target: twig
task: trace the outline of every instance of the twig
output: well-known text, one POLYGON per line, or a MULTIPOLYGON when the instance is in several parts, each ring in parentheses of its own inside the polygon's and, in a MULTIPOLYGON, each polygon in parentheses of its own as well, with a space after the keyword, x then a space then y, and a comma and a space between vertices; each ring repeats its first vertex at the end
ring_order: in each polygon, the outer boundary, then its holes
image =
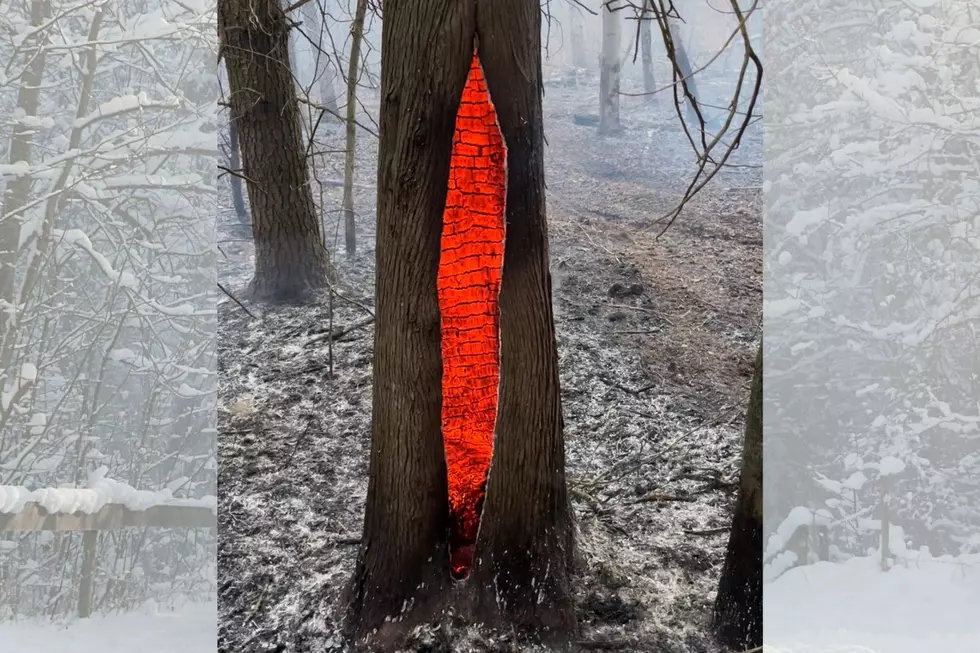
POLYGON ((254 319, 259 319, 256 315, 249 310, 242 302, 229 291, 218 281, 217 285, 220 290, 231 299, 246 313, 254 319))
POLYGON ((307 346, 329 339, 335 340, 353 331, 372 324, 375 320, 374 315, 352 325, 331 331, 329 330, 323 333, 312 336, 304 343, 307 346))
POLYGON ((692 502, 696 501, 696 497, 690 496, 674 495, 657 492, 650 492, 638 498, 631 502, 632 504, 636 504, 648 502, 692 502))
POLYGON ((703 530, 684 530, 683 532, 688 535, 701 536, 711 536, 724 533, 730 530, 730 526, 725 526, 716 528, 703 530))

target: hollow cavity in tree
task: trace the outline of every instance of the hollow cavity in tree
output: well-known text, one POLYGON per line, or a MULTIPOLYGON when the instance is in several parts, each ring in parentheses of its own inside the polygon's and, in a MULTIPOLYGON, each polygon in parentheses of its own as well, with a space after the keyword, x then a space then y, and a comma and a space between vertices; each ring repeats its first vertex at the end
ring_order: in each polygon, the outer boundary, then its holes
POLYGON ((506 174, 506 150, 478 56, 475 52, 457 115, 443 225, 438 283, 443 358, 442 407, 442 429, 447 462, 449 500, 452 513, 450 546, 452 574, 458 579, 467 576, 471 568, 492 451, 499 377, 499 296, 504 244, 504 221, 506 174))

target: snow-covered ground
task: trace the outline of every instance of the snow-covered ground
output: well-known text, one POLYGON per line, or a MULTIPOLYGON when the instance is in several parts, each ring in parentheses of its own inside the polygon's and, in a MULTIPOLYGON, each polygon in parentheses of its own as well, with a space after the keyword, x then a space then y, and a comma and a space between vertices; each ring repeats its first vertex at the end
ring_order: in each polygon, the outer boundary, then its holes
POLYGON ((117 615, 95 616, 90 619, 63 624, 36 621, 0 622, 0 651, 7 653, 44 653, 56 651, 60 653, 213 653, 216 649, 217 608, 215 603, 186 604, 175 611, 147 606, 142 612, 117 615))
POLYGON ((980 653, 980 555, 932 558, 926 555, 900 563, 886 573, 881 573, 876 558, 855 558, 841 564, 825 562, 794 568, 764 587, 764 639, 768 653, 980 653))

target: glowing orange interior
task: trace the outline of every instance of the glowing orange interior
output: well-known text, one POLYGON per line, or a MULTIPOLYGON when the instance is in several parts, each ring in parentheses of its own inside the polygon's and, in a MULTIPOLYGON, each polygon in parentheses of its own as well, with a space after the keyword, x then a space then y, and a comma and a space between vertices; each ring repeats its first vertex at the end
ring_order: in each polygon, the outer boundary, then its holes
POLYGON ((486 479, 491 458, 496 411, 499 373, 498 302, 503 254, 506 169, 506 151, 478 58, 475 53, 457 115, 441 244, 438 291, 441 319, 443 374, 442 428, 447 461, 450 506, 452 511, 451 556, 452 573, 458 577, 466 575, 472 562, 486 479))

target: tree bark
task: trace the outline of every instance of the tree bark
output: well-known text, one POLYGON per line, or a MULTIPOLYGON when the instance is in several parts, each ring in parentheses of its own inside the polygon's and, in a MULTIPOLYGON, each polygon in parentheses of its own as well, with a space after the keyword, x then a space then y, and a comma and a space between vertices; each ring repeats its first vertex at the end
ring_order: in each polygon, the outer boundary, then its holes
POLYGON ((518 629, 549 640, 565 640, 576 627, 569 580, 573 542, 573 526, 565 478, 563 429, 547 247, 544 182, 540 11, 536 0, 497 0, 491 3, 462 3, 451 0, 388 1, 382 28, 381 108, 378 181, 377 304, 371 461, 364 533, 353 580, 347 595, 346 633, 357 640, 372 635, 373 647, 392 651, 412 626, 439 613, 451 601, 474 621, 518 629), (440 318, 437 289, 441 239, 456 115, 476 44, 491 99, 503 98, 494 106, 507 151, 506 236, 499 302, 500 382, 494 445, 473 568, 468 578, 454 585, 450 579, 447 469, 441 433, 442 375, 440 318))
POLYGON ((323 244, 322 227, 317 217, 310 184, 306 153, 303 145, 301 121, 289 59, 289 22, 277 0, 218 0, 219 28, 229 78, 231 117, 239 131, 242 160, 252 214, 253 235, 255 246, 255 274, 249 290, 256 299, 268 301, 305 301, 313 299, 327 284, 332 273, 328 253, 323 244))
POLYGON ((756 361, 747 413, 739 493, 724 565, 714 608, 714 622, 720 640, 729 650, 740 651, 762 646, 762 583, 763 551, 762 522, 763 518, 762 463, 763 417, 763 366, 762 343, 760 342, 756 361))
POLYGON ((440 318, 437 289, 443 213, 446 199, 456 114, 473 55, 474 4, 452 0, 388 0, 382 25, 382 52, 376 260, 376 309, 370 473, 362 540, 353 578, 346 596, 345 632, 358 641, 371 635, 375 647, 391 651, 413 626, 430 618, 444 607, 451 586, 449 552, 449 511, 447 469, 441 431, 442 372, 440 318))
POLYGON ((248 213, 246 208, 242 186, 242 178, 238 175, 242 174, 240 148, 238 130, 234 121, 230 119, 229 124, 229 149, 230 169, 237 174, 230 175, 230 181, 233 203, 238 221, 244 225, 250 224, 248 213))
POLYGON ((644 88, 644 103, 651 106, 656 105, 657 99, 654 93, 656 89, 653 67, 653 48, 651 22, 655 19, 652 13, 652 0, 645 0, 640 25, 640 40, 642 71, 644 88))
POLYGON ((603 0, 601 11, 603 30, 602 55, 600 73, 600 114, 599 133, 604 134, 614 133, 621 130, 620 115, 620 55, 622 26, 619 12, 612 11, 615 7, 612 0, 603 0))
POLYGON ((346 115, 346 140, 343 197, 342 198, 342 212, 344 217, 346 254, 351 258, 356 254, 356 227, 353 200, 353 178, 355 165, 357 88, 361 44, 367 4, 365 0, 358 0, 351 29, 351 48, 348 72, 346 115))
POLYGON ((569 584, 573 542, 573 527, 566 484, 563 427, 549 265, 544 183, 540 10, 534 0, 499 0, 477 5, 479 51, 491 99, 500 98, 496 105, 498 120, 507 150, 507 171, 504 255, 499 302, 500 326, 500 381, 497 419, 487 493, 476 548, 476 559, 470 580, 479 619, 501 622, 551 638, 564 638, 576 628, 569 584))

